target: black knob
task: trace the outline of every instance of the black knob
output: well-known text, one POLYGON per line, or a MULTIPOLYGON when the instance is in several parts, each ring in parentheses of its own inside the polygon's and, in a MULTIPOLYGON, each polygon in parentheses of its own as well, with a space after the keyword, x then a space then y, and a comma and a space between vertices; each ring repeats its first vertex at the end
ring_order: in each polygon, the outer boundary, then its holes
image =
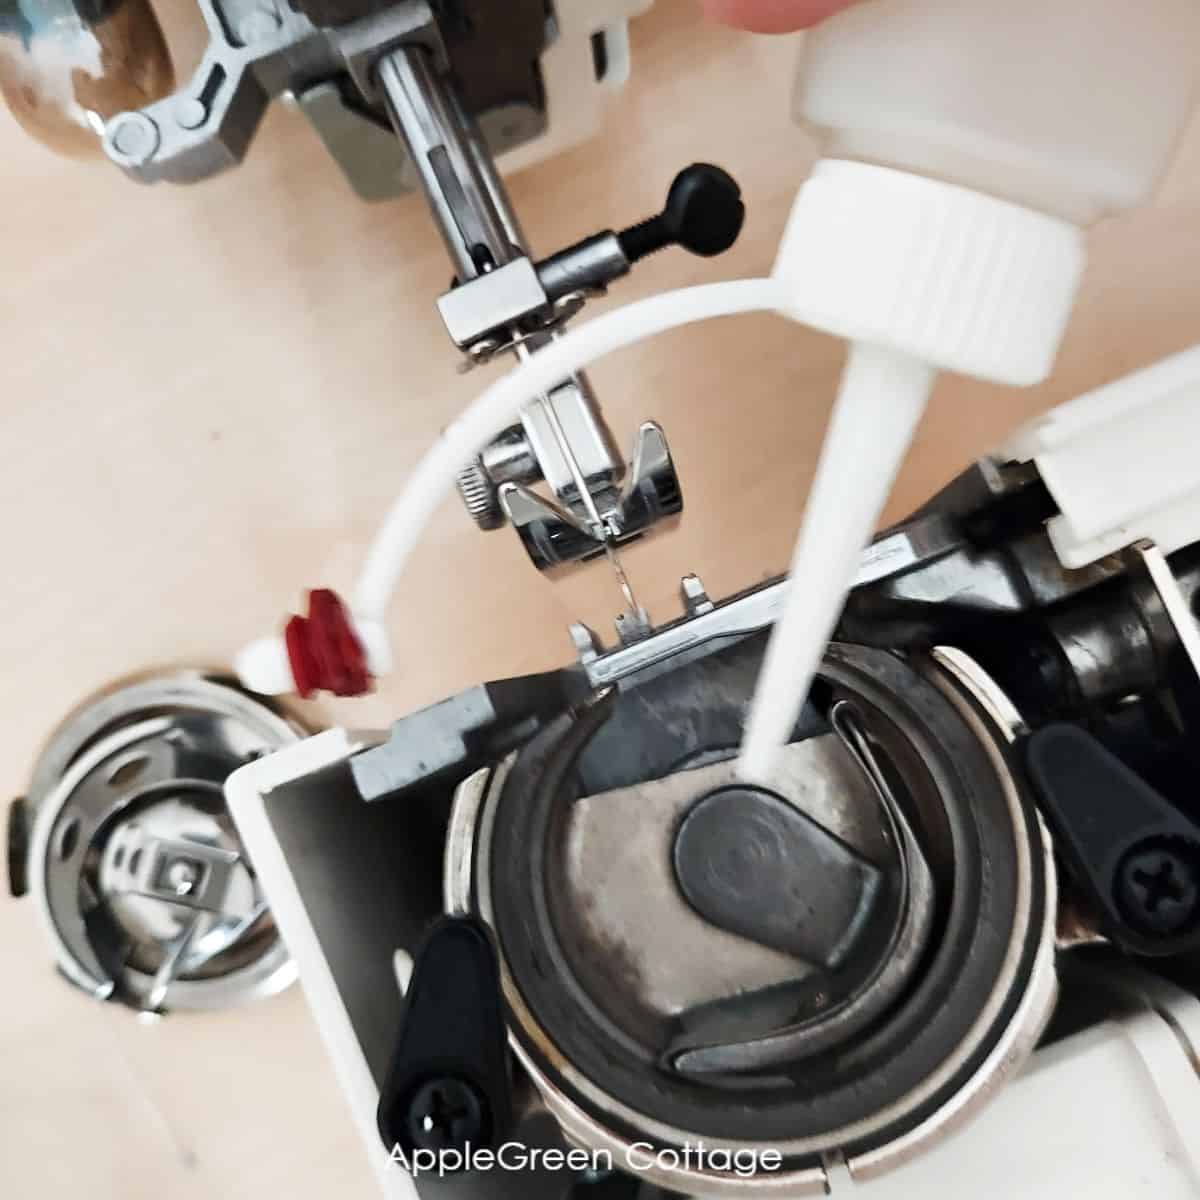
POLYGON ((708 257, 722 253, 735 243, 744 222, 745 209, 738 184, 727 172, 711 164, 697 163, 679 172, 670 188, 663 212, 617 234, 623 252, 631 263, 668 246, 678 245, 697 255, 708 257))
POLYGON ((498 959, 487 926, 473 917, 444 917, 435 924, 416 953, 391 1064, 380 1091, 377 1119, 380 1136, 390 1152, 397 1145, 407 1153, 417 1150, 462 1150, 468 1142, 477 1147, 495 1147, 506 1137, 512 1118, 512 1101, 498 959))

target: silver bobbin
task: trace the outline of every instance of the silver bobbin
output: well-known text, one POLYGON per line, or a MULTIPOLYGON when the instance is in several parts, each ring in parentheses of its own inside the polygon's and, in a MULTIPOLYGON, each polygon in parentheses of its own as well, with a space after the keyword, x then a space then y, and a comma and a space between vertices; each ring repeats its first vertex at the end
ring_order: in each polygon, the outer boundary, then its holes
POLYGON ((297 740, 304 731, 267 706, 230 685, 197 672, 180 671, 120 686, 82 705, 57 729, 37 760, 27 797, 15 806, 10 821, 10 848, 14 843, 13 828, 19 821, 29 833, 25 863, 9 859, 14 892, 24 881, 36 899, 62 975, 95 998, 116 1000, 142 1012, 219 1008, 281 991, 296 975, 225 803, 223 782, 235 768, 297 740))

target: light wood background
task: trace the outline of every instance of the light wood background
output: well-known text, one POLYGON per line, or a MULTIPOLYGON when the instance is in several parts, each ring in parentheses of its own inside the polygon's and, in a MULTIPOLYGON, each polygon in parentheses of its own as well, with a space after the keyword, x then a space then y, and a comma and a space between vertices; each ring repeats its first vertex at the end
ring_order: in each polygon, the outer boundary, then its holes
MULTIPOLYGON (((308 585, 348 586, 378 518, 430 437, 482 386, 483 374, 461 378, 433 306, 449 268, 420 199, 371 208, 356 202, 298 114, 276 106, 243 168, 196 188, 138 187, 107 166, 83 167, 48 156, 0 112, 0 515, 5 565, 0 601, 0 795, 20 793, 36 750, 60 716, 89 692, 128 672, 170 663, 225 663, 245 639, 274 627, 308 585)), ((0 905, 0 1195, 125 1200, 370 1195, 370 1185, 298 992, 250 1010, 139 1027, 123 1013, 95 1007, 54 978, 30 902, 0 905)), ((688 508, 680 530, 630 549, 626 563, 653 617, 674 616, 679 576, 697 570, 717 597, 784 567, 843 354, 836 341, 764 316, 674 334, 600 364, 591 374, 612 425, 624 442, 648 416, 664 423, 683 474, 688 508)), ((706 27, 687 0, 664 0, 634 27, 634 79, 598 140, 510 180, 515 205, 540 253, 656 210, 676 169, 699 158, 721 163, 742 181, 750 214, 740 245, 716 264, 667 253, 646 262, 611 298, 620 302, 670 286, 766 271, 792 195, 814 152, 786 115, 793 45, 706 27)), ((1200 136, 1192 133, 1156 205, 1094 231, 1089 277, 1054 379, 1026 394, 944 378, 888 513, 896 518, 1030 414, 1200 340, 1200 136)), ((529 568, 511 534, 478 535, 457 506, 446 504, 407 575, 393 616, 400 671, 373 697, 313 713, 368 726, 479 679, 562 664, 572 618, 610 633, 619 595, 602 565, 551 585, 529 568)))

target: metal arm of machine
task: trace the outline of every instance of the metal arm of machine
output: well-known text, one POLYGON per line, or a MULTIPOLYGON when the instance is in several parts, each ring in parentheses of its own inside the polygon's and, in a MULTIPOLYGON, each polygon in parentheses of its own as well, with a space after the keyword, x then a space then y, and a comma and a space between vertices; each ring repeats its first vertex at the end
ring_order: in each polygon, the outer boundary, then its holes
MULTIPOLYGON (((179 93, 108 122, 104 147, 111 158, 139 180, 195 181, 240 161, 272 96, 293 95, 362 196, 375 199, 417 186, 425 196, 454 266, 453 286, 437 305, 467 368, 508 350, 523 358, 543 344, 585 303, 647 254, 673 244, 707 256, 727 250, 739 233, 744 212, 737 183, 717 168, 697 163, 676 177, 663 212, 620 233, 604 231, 535 263, 492 157, 539 132, 547 104, 539 88, 539 59, 561 34, 553 8, 522 1, 501 18, 487 5, 404 0, 392 4, 297 1, 292 10, 245 0, 202 0, 211 42, 201 67, 179 93)), ((535 565, 543 572, 606 554, 615 569, 628 609, 617 624, 623 638, 637 639, 650 629, 615 555, 616 545, 669 525, 682 509, 682 490, 664 433, 653 421, 640 425, 628 464, 620 456, 585 377, 566 378, 527 407, 520 420, 462 469, 458 488, 468 511, 482 530, 512 524, 535 565)))

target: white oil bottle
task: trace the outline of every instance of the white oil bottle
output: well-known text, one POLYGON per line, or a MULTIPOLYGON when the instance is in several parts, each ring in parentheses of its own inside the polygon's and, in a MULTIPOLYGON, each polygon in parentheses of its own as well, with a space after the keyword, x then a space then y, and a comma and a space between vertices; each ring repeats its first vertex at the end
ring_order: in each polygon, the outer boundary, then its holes
POLYGON ((775 266, 789 316, 850 340, 850 356, 795 550, 788 600, 766 655, 739 765, 747 780, 768 782, 778 748, 787 740, 853 578, 859 554, 873 532, 939 368, 1022 387, 1049 375, 1072 308, 1085 261, 1083 229, 1100 218, 1132 208, 1147 198, 1164 172, 1194 103, 1200 71, 1200 0, 867 0, 837 15, 806 36, 794 114, 816 132, 824 154, 797 196, 775 266))

